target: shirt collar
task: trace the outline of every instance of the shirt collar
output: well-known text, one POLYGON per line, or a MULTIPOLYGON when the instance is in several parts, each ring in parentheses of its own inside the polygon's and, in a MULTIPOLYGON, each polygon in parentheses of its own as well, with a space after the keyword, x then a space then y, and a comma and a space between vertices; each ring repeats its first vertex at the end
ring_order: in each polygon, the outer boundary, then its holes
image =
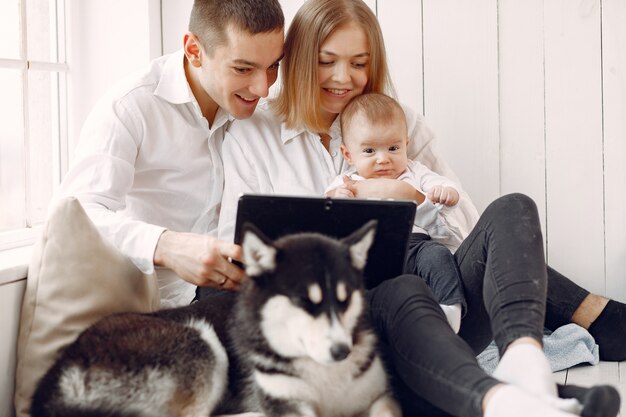
MULTIPOLYGON (((219 107, 216 114, 211 130, 214 130, 223 126, 223 125, 227 125, 227 127, 231 124, 229 123, 235 120, 235 119, 232 115, 220 107, 219 107)), ((198 106, 198 110, 199 112, 199 108, 198 106)))
POLYGON ((285 122, 281 122, 281 139, 284 145, 285 144, 295 138, 306 131, 306 129, 304 128, 299 128, 295 129, 289 128, 287 127, 285 122))
MULTIPOLYGON (((285 144, 303 133, 309 132, 304 127, 292 129, 286 126, 285 122, 281 122, 281 139, 284 145, 285 144)), ((341 139, 340 116, 335 119, 329 130, 329 134, 332 140, 333 139, 337 138, 341 139)))
POLYGON ((185 74, 184 63, 185 57, 182 49, 168 56, 164 65, 156 88, 154 94, 174 104, 180 104, 196 101, 188 82, 185 74))
MULTIPOLYGON (((202 116, 200 108, 187 80, 184 67, 185 58, 184 51, 180 49, 169 56, 164 64, 158 84, 154 92, 154 94, 164 99, 173 104, 177 104, 192 103, 199 116, 202 116)), ((212 128, 215 129, 234 120, 234 117, 219 106, 212 128)))

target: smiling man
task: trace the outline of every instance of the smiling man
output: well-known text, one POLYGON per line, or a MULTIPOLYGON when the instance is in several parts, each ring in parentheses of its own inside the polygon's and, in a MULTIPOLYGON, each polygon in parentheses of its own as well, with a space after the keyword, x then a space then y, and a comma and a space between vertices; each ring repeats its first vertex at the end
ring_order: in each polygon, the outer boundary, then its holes
POLYGON ((234 118, 243 119, 252 115, 260 98, 268 96, 269 87, 276 81, 279 62, 283 53, 284 17, 278 0, 195 0, 183 49, 173 54, 155 59, 143 73, 125 81, 99 101, 86 121, 76 151, 75 161, 62 183, 60 195, 77 197, 102 234, 132 260, 147 275, 157 267, 162 307, 188 304, 194 298, 196 285, 236 289, 244 273, 228 261, 228 257, 240 260, 241 254, 238 246, 215 239, 224 179, 220 153, 224 133, 234 118))

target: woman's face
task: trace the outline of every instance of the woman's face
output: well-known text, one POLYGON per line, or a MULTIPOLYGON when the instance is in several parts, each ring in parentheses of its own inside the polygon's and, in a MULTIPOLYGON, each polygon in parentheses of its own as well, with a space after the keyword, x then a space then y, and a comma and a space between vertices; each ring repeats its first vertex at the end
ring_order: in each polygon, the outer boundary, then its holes
POLYGON ((352 22, 335 30, 321 46, 319 53, 318 68, 318 77, 320 84, 321 109, 324 117, 330 126, 336 117, 353 97, 362 94, 368 81, 370 54, 370 46, 365 32, 356 24, 352 22))

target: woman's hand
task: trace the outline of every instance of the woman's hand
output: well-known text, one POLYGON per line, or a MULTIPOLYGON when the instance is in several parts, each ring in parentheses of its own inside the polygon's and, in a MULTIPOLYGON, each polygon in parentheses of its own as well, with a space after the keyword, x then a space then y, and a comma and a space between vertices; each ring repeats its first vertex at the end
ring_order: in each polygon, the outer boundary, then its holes
POLYGON ((380 178, 373 178, 360 181, 353 181, 351 188, 354 194, 358 198, 375 198, 386 199, 413 200, 419 205, 425 200, 425 196, 411 185, 404 181, 396 179, 380 178))

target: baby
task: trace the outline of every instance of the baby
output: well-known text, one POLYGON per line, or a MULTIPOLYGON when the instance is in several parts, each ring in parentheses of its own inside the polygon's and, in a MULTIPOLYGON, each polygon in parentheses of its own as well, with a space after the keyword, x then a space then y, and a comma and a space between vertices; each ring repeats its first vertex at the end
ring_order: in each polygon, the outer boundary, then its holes
POLYGON ((462 315, 466 308, 462 284, 454 256, 443 243, 448 243, 453 234, 449 231, 441 212, 456 205, 459 200, 459 187, 453 182, 433 172, 418 162, 408 159, 407 154, 408 135, 405 115, 400 105, 392 98, 382 94, 370 93, 355 97, 346 107, 341 115, 341 124, 343 143, 340 148, 346 161, 351 165, 350 169, 335 179, 326 190, 326 197, 355 197, 355 181, 382 178, 404 181, 426 196, 425 201, 418 206, 412 235, 410 240, 405 272, 417 275, 424 279, 440 304, 452 328, 458 333, 462 315))

